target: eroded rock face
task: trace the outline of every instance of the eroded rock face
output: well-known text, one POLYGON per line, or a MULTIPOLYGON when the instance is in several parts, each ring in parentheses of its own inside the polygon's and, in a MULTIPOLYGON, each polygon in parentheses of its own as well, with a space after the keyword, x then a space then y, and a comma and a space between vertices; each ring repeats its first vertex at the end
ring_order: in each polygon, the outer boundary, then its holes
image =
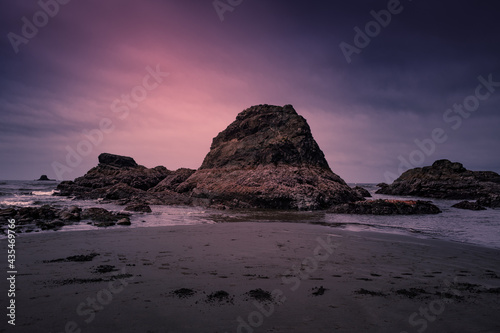
POLYGON ((442 213, 440 209, 429 201, 394 200, 379 199, 377 200, 371 200, 361 201, 333 206, 328 212, 346 214, 375 215, 405 215, 428 214, 437 214, 442 213))
POLYGON ((119 168, 130 167, 135 168, 133 167, 138 167, 138 165, 133 158, 126 156, 117 155, 108 153, 103 153, 99 155, 98 159, 100 164, 111 166, 119 168))
POLYGON ((172 182, 185 180, 188 176, 185 169, 179 169, 182 171, 171 171, 162 166, 158 166, 153 168, 147 168, 136 163, 132 157, 122 156, 106 153, 104 153, 99 156, 99 164, 87 172, 84 176, 77 178, 73 181, 64 181, 59 184, 57 188, 59 195, 66 196, 74 196, 81 199, 96 199, 101 198, 109 200, 120 200, 124 203, 135 202, 153 204, 187 204, 191 201, 189 197, 185 195, 178 194, 164 186, 153 191, 152 189, 162 182, 166 177, 170 177, 172 182))
POLYGON ((494 199, 500 194, 500 175, 494 172, 486 171, 472 171, 468 170, 460 163, 453 163, 448 160, 438 160, 431 166, 412 169, 405 172, 390 185, 384 184, 380 184, 380 188, 376 193, 396 195, 410 195, 424 197, 447 199, 464 199, 475 200, 480 199, 482 205, 493 207, 499 202, 494 199))
POLYGON ((145 204, 131 204, 127 206, 126 206, 124 210, 128 211, 139 212, 150 213, 152 212, 151 207, 145 204))
POLYGON ((175 191, 178 186, 192 175, 196 170, 185 168, 180 168, 179 170, 173 171, 154 187, 147 190, 154 193, 168 191, 175 191))
MULTIPOLYGON (((236 168, 238 169, 270 165, 279 166, 307 166, 330 169, 323 153, 314 139, 309 126, 304 118, 298 115, 291 105, 280 106, 261 105, 251 107, 238 114, 235 121, 213 139, 210 151, 206 156, 200 169, 236 168)), ((343 181, 337 176, 339 183, 343 181)))
POLYGON ((317 209, 326 208, 334 204, 356 201, 361 199, 340 177, 332 172, 321 150, 313 137, 309 126, 304 118, 298 114, 291 105, 280 106, 258 105, 245 110, 238 115, 235 121, 213 139, 210 151, 205 158, 201 167, 185 181, 176 188, 177 192, 190 193, 192 197, 205 200, 212 204, 224 204, 233 207, 253 207, 291 209, 317 209))
MULTIPOLYGON (((97 226, 104 227, 113 225, 118 221, 122 219, 129 219, 129 214, 118 212, 112 212, 102 208, 88 208, 83 210, 76 206, 72 206, 61 209, 50 205, 44 205, 40 207, 28 207, 16 208, 0 209, 0 217, 5 217, 14 218, 19 227, 15 232, 29 232, 34 230, 35 226, 43 230, 57 230, 64 226, 69 225, 82 220, 86 220, 90 221, 97 226)), ((7 223, 7 219, 0 219, 0 231, 7 223)))

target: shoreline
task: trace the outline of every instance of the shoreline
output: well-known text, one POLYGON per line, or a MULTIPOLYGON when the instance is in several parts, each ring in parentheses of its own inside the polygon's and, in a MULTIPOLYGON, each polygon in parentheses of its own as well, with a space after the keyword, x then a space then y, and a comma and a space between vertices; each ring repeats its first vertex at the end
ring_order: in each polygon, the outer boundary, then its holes
MULTIPOLYGON (((65 234, 70 233, 103 232, 109 232, 125 230, 147 229, 181 227, 187 227, 185 228, 207 225, 232 224, 246 223, 263 224, 299 224, 325 227, 340 232, 356 234, 372 234, 381 236, 385 235, 389 236, 413 238, 424 241, 428 240, 431 241, 446 242, 452 244, 476 247, 500 251, 500 247, 490 246, 483 244, 436 237, 424 233, 419 231, 412 231, 405 229, 401 230, 388 229, 390 230, 376 229, 377 225, 367 227, 374 230, 355 230, 359 228, 356 224, 342 223, 314 222, 300 221, 296 222, 284 221, 254 221, 246 222, 242 221, 220 222, 213 221, 213 222, 196 223, 188 224, 179 224, 154 226, 148 225, 133 224, 129 226, 122 226, 98 227, 92 226, 92 229, 74 229, 75 225, 69 225, 57 230, 37 230, 30 232, 24 232, 17 234, 17 238, 28 237, 35 235, 51 235, 57 233, 61 233, 65 234), (343 224, 343 227, 336 226, 336 224, 343 224)), ((4 234, 0 234, 0 242, 8 237, 4 234)), ((87 224, 82 224, 82 226, 87 226, 87 224)))
MULTIPOLYGON (((238 222, 228 223, 69 232, 44 234, 43 239, 24 235, 17 238, 18 290, 16 294, 17 312, 16 325, 28 330, 64 332, 67 324, 72 331, 175 332, 337 332, 415 332, 427 325, 430 331, 450 330, 492 332, 500 328, 500 323, 496 318, 499 308, 500 271, 498 267, 499 250, 447 241, 375 232, 341 230, 320 225, 293 223, 238 222), (72 261, 76 255, 91 261, 72 261), (251 292, 260 291, 261 298, 254 298, 251 292), (432 311, 421 315, 420 308, 432 311)), ((0 240, 2 252, 6 253, 6 241, 0 240)))
MULTIPOLYGON (((208 222, 259 221, 286 221, 321 222, 338 226, 352 231, 365 230, 386 233, 394 233, 413 236, 420 238, 436 238, 468 244, 474 244, 496 249, 500 249, 500 239, 496 237, 500 215, 500 210, 490 209, 483 211, 472 211, 450 208, 457 201, 449 200, 432 200, 443 212, 437 215, 353 215, 335 214, 324 211, 305 212, 273 210, 269 211, 237 209, 229 211, 216 210, 212 212, 208 209, 204 212, 203 207, 171 205, 166 206, 156 205, 150 206, 154 213, 144 215, 136 212, 130 217, 132 225, 126 227, 131 228, 171 224, 192 224, 208 222)), ((82 209, 99 207, 106 209, 115 214, 124 212, 124 206, 120 206, 115 202, 104 203, 91 200, 83 200, 67 201, 62 197, 37 195, 40 205, 44 203, 54 207, 56 215, 60 213, 57 209, 68 210, 75 205, 82 209)), ((20 228, 27 229, 44 229, 59 228, 62 222, 50 223, 52 219, 40 220, 40 226, 33 224, 20 228)), ((388 199, 407 200, 407 197, 374 194, 375 184, 363 184, 373 196, 372 199, 388 199)), ((68 214, 64 213, 62 221, 66 224, 62 231, 66 232, 66 229, 92 229, 84 223, 66 221, 68 214)), ((361 184, 349 183, 350 187, 361 184)), ((31 200, 35 196, 29 196, 27 200, 31 200)), ((424 198, 414 198, 418 200, 427 200, 424 198)), ((6 236, 2 232, 0 239, 6 236)), ((26 188, 32 188, 28 184, 26 188)))

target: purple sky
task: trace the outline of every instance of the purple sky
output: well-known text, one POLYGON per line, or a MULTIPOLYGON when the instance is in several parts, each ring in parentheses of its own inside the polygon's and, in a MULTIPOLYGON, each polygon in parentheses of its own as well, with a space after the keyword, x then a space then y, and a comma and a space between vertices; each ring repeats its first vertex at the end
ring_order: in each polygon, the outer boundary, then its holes
POLYGON ((279 1, 243 0, 238 6, 229 6, 227 0, 221 0, 218 13, 211 1, 91 1, 43 0, 1 3, 0 14, 1 37, 0 42, 0 179, 34 179, 45 173, 51 178, 75 179, 97 164, 97 156, 103 152, 132 156, 138 163, 150 167, 164 164, 169 170, 181 167, 198 168, 209 149, 212 139, 244 109, 257 104, 293 105, 307 120, 333 171, 349 182, 386 182, 406 168, 427 165, 442 157, 461 162, 469 169, 500 171, 500 82, 500 26, 498 22, 499 5, 493 1, 395 1, 279 1), (379 16, 380 23, 376 23, 372 10, 379 16))

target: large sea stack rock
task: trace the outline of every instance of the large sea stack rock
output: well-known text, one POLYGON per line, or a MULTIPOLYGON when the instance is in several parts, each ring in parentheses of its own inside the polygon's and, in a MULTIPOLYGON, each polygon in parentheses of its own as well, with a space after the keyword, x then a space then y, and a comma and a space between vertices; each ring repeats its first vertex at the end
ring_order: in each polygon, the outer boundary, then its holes
POLYGON ((408 195, 433 198, 450 199, 456 199, 481 200, 481 204, 493 207, 499 201, 494 199, 500 195, 500 175, 494 172, 488 171, 472 171, 468 170, 460 163, 453 163, 448 160, 438 160, 430 166, 412 169, 405 172, 390 185, 384 184, 380 184, 381 188, 376 192, 381 194, 402 195, 408 195))
POLYGON ((280 106, 258 105, 249 108, 238 114, 236 120, 214 138, 209 152, 206 156, 201 167, 175 190, 179 192, 190 192, 193 197, 206 200, 209 204, 221 204, 239 207, 254 207, 308 210, 326 208, 334 204, 356 201, 361 199, 341 178, 332 172, 305 119, 297 113, 291 105, 280 106))
POLYGON ((190 203, 190 199, 185 195, 181 195, 165 188, 159 189, 153 192, 147 190, 151 190, 167 177, 178 179, 187 179, 186 169, 181 170, 180 175, 175 171, 171 171, 162 166, 158 166, 153 168, 147 168, 136 163, 134 159, 130 157, 117 155, 107 153, 103 153, 98 156, 99 164, 87 172, 84 176, 77 178, 73 181, 63 181, 58 185, 59 195, 70 196, 74 196, 81 199, 95 199, 102 198, 112 200, 121 200, 125 203, 130 202, 134 203, 165 204, 185 204, 190 203))

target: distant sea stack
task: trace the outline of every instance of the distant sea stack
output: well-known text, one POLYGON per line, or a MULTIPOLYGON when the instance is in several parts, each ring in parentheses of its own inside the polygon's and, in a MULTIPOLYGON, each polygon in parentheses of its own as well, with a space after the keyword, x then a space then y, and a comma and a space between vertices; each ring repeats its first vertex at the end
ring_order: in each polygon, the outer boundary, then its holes
POLYGON ((190 193, 191 197, 214 204, 218 203, 235 207, 250 207, 306 210, 327 208, 335 204, 362 200, 339 176, 332 172, 305 119, 297 113, 291 105, 279 106, 259 105, 250 107, 237 115, 236 120, 214 138, 209 152, 206 156, 201 167, 175 190, 181 193, 190 193))
POLYGON ((36 181, 54 181, 53 179, 49 179, 47 175, 41 175, 39 179, 36 181))
POLYGON ((444 159, 435 162, 430 166, 412 169, 405 172, 390 185, 384 184, 378 184, 381 188, 376 192, 381 194, 402 195, 408 195, 433 198, 448 199, 462 199, 477 200, 481 205, 491 207, 500 207, 500 175, 491 171, 474 171, 468 170, 460 163, 454 162, 444 159))

